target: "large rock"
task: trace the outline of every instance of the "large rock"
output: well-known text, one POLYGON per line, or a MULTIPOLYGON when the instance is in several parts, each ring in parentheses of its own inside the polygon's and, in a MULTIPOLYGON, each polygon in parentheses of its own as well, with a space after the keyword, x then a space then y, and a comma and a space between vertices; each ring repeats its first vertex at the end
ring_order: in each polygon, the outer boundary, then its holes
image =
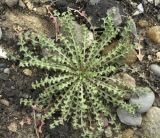
POLYGON ((148 27, 149 24, 147 20, 141 19, 138 21, 138 25, 142 28, 148 27))
POLYGON ((134 114, 130 113, 123 109, 119 108, 117 110, 117 114, 121 122, 127 125, 134 126, 140 126, 142 121, 142 117, 141 114, 137 113, 134 114))
POLYGON ((137 111, 137 112, 142 113, 147 112, 151 107, 155 99, 155 96, 151 89, 147 87, 143 88, 141 87, 137 89, 138 93, 141 93, 137 96, 134 96, 130 98, 130 103, 132 104, 136 104, 140 105, 140 107, 137 111))
POLYGON ((152 40, 154 43, 159 44, 160 44, 160 26, 155 26, 151 27, 148 31, 147 34, 151 41, 152 40))
POLYGON ((150 66, 150 70, 156 75, 160 77, 160 66, 156 64, 151 64, 150 66))
POLYGON ((143 118, 142 125, 143 138, 160 138, 160 108, 156 107, 152 107, 143 118))
POLYGON ((10 7, 11 7, 15 6, 18 2, 18 0, 5 0, 5 3, 10 7))

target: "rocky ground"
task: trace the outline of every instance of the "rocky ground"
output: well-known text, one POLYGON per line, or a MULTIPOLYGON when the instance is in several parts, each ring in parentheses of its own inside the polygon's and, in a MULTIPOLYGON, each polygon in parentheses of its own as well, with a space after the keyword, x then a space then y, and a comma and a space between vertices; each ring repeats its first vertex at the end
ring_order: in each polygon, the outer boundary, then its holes
MULTIPOLYGON (((142 105, 135 115, 130 114, 122 109, 117 109, 117 115, 121 123, 124 124, 120 132, 118 137, 127 138, 160 138, 160 79, 160 0, 89 0, 56 0, 58 1, 50 0, 1 0, 0 3, 0 138, 76 138, 80 137, 78 132, 72 129, 69 123, 51 130, 50 130, 46 121, 44 125, 38 118, 38 114, 30 109, 20 105, 20 98, 26 98, 32 95, 33 97, 38 93, 31 88, 31 83, 45 73, 45 71, 40 72, 35 69, 19 68, 17 62, 11 61, 9 59, 9 53, 17 53, 18 46, 17 45, 17 37, 19 33, 31 30, 40 33, 44 33, 50 37, 55 37, 56 29, 50 17, 50 12, 56 9, 61 12, 66 11, 67 7, 69 7, 75 11, 75 16, 79 24, 80 23, 86 23, 92 32, 102 32, 101 23, 100 19, 105 17, 106 12, 114 11, 114 25, 122 27, 125 21, 127 16, 131 16, 134 20, 132 32, 134 36, 138 36, 135 40, 136 48, 128 54, 124 62, 128 65, 122 69, 122 73, 115 75, 121 80, 135 87, 138 92, 149 92, 137 97, 131 97, 129 103, 138 103, 142 105), (82 11, 85 11, 86 17, 81 16, 82 11)), ((114 138, 114 136, 108 127, 106 130, 106 137, 114 138)), ((116 46, 116 42, 113 42, 110 47, 112 48, 116 46)), ((79 32, 80 26, 75 29, 79 32)), ((107 51, 111 49, 106 49, 107 51)))

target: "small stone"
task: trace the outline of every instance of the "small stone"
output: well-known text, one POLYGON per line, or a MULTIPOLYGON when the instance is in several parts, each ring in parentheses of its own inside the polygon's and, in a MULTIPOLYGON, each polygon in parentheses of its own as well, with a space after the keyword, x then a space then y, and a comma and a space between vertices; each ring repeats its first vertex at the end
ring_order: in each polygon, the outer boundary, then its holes
POLYGON ((26 6, 22 0, 19 0, 19 6, 23 8, 23 9, 27 7, 26 6))
POLYGON ((131 29, 131 31, 136 37, 137 35, 137 29, 136 24, 133 20, 130 25, 131 29))
POLYGON ((2 29, 0 27, 0 41, 2 37, 2 29))
POLYGON ((149 2, 146 0, 142 0, 143 4, 147 5, 146 4, 149 2))
POLYGON ((37 7, 36 13, 38 13, 40 15, 46 15, 47 13, 47 9, 44 7, 37 7))
POLYGON ((5 68, 4 71, 4 73, 9 74, 10 74, 10 69, 9 68, 5 68))
POLYGON ((106 138, 111 138, 113 134, 111 128, 112 127, 107 127, 105 130, 105 134, 106 138))
POLYGON ((100 0, 90 0, 91 5, 94 5, 98 4, 100 0))
POLYGON ((160 60, 160 52, 157 52, 156 54, 157 60, 160 60))
POLYGON ((142 117, 140 113, 136 113, 134 114, 130 113, 127 111, 123 109, 119 108, 117 110, 117 114, 121 122, 127 125, 134 126, 140 126, 142 121, 142 117))
POLYGON ((2 58, 6 59, 7 58, 7 54, 4 49, 0 46, 0 58, 2 58))
POLYGON ((113 21, 115 26, 117 26, 121 24, 122 22, 121 14, 120 13, 119 8, 115 7, 110 8, 112 9, 107 10, 108 15, 109 14, 113 14, 113 21))
POLYGON ((8 75, 4 73, 0 73, 0 80, 8 80, 8 75))
POLYGON ((14 121, 13 123, 11 123, 8 127, 9 130, 13 132, 17 132, 17 125, 14 121))
POLYGON ((137 6, 137 10, 133 13, 134 17, 136 15, 138 15, 144 12, 144 9, 142 3, 141 3, 137 6))
POLYGON ((136 82, 134 78, 126 73, 120 73, 116 74, 114 78, 117 80, 118 80, 125 84, 129 87, 135 88, 136 86, 136 82))
POLYGON ((143 88, 141 87, 135 90, 139 91, 137 92, 140 93, 138 96, 132 96, 129 101, 131 104, 137 104, 141 107, 136 111, 139 113, 143 113, 148 111, 151 107, 155 99, 155 96, 151 89, 147 87, 143 88))
POLYGON ((134 130, 132 129, 127 129, 123 131, 122 134, 122 138, 133 138, 134 132, 134 130))
POLYGON ((18 2, 18 0, 5 0, 5 3, 10 7, 11 7, 15 6, 18 2))
POLYGON ((34 7, 31 1, 30 0, 26 0, 27 2, 26 1, 26 6, 29 10, 33 10, 34 7))
POLYGON ((23 72, 26 76, 32 76, 32 71, 29 69, 24 69, 23 72))
POLYGON ((11 86, 11 89, 14 90, 16 88, 13 86, 11 86))
POLYGON ((142 125, 142 130, 143 138, 160 138, 160 108, 156 107, 152 107, 146 114, 143 118, 142 125))
POLYGON ((143 20, 139 20, 138 25, 142 28, 148 27, 148 25, 149 25, 147 21, 142 19, 143 20))
POLYGON ((5 68, 6 66, 6 64, 4 63, 0 63, 0 68, 5 68))
POLYGON ((156 75, 159 77, 160 77, 160 66, 156 64, 151 64, 150 66, 150 70, 156 75))
POLYGON ((148 2, 153 4, 153 0, 147 0, 148 2))
POLYGON ((151 55, 148 55, 148 60, 151 61, 153 59, 151 55))
POLYGON ((124 63, 128 65, 130 65, 136 62, 137 60, 137 53, 135 49, 132 50, 128 53, 124 59, 124 63))
POLYGON ((160 26, 155 26, 151 27, 147 32, 147 35, 151 40, 152 41, 157 44, 160 44, 160 26))
POLYGON ((160 0, 154 0, 155 7, 156 6, 160 4, 160 0))
MULTIPOLYGON (((124 63, 128 65, 130 65, 136 62, 137 58, 137 53, 135 49, 132 50, 127 54, 126 55, 122 61, 124 63)), ((116 48, 117 45, 118 47, 118 41, 114 41, 114 42, 110 44, 110 45, 105 47, 102 51, 102 55, 104 56, 108 54, 108 53, 112 51, 112 49, 116 48)))
POLYGON ((8 101, 4 99, 0 99, 0 103, 6 106, 9 106, 9 101, 8 101))
MULTIPOLYGON (((75 32, 76 36, 75 34, 75 40, 76 38, 77 42, 81 44, 83 41, 83 35, 82 31, 83 29, 81 25, 76 22, 74 22, 74 28, 75 32)), ((94 34, 90 31, 88 34, 87 41, 88 39, 88 44, 91 44, 94 38, 93 35, 94 34)))
POLYGON ((157 15, 157 20, 160 21, 160 14, 157 15))

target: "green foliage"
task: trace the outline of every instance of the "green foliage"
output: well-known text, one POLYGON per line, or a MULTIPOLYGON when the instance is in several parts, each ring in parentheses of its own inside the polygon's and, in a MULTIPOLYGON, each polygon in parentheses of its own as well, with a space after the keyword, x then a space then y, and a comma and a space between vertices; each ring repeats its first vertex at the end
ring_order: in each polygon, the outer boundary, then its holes
POLYGON ((99 137, 104 131, 104 121, 103 123, 104 116, 108 121, 109 125, 115 125, 115 116, 111 113, 114 113, 116 107, 121 107, 131 112, 135 111, 136 106, 128 103, 124 100, 127 95, 128 94, 133 92, 131 88, 125 87, 121 87, 122 83, 115 81, 111 81, 110 76, 118 70, 118 66, 120 59, 126 55, 132 47, 130 47, 130 24, 131 20, 128 21, 128 25, 124 27, 117 47, 113 49, 105 56, 101 55, 102 50, 112 42, 120 32, 120 29, 116 28, 113 24, 111 16, 109 14, 104 20, 104 25, 105 29, 99 40, 95 39, 91 41, 88 39, 89 35, 88 29, 84 26, 82 26, 83 30, 83 37, 80 44, 76 39, 76 34, 74 26, 74 19, 70 11, 68 11, 60 16, 59 13, 55 12, 55 16, 57 16, 63 33, 59 34, 59 42, 55 42, 51 39, 43 35, 39 35, 34 33, 26 33, 19 37, 20 52, 24 55, 20 62, 20 66, 25 67, 29 67, 33 66, 42 69, 47 69, 52 74, 45 77, 40 80, 33 83, 32 85, 33 89, 44 88, 44 92, 40 93, 37 99, 26 99, 21 101, 26 105, 35 105, 40 108, 45 109, 43 119, 47 119, 52 118, 51 128, 64 123, 66 121, 70 120, 74 128, 83 130, 82 137, 99 137), (37 53, 37 50, 47 50, 51 53, 44 56, 37 53), (58 112, 59 113, 58 117, 54 114, 58 112))

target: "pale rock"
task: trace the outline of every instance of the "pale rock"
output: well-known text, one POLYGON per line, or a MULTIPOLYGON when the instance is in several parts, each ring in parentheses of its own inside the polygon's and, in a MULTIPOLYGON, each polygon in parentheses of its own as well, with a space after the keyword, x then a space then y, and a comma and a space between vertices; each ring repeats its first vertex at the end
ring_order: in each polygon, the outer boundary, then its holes
POLYGON ((154 0, 155 7, 156 6, 160 4, 160 0, 154 0))
POLYGON ((144 87, 140 87, 136 89, 136 90, 139 95, 135 96, 132 96, 129 101, 131 104, 136 104, 140 106, 140 108, 136 111, 139 113, 143 113, 148 111, 151 107, 155 99, 155 96, 151 89, 147 87, 143 88, 144 87))
POLYGON ((157 15, 157 19, 160 23, 160 14, 157 15))
POLYGON ((111 138, 113 135, 111 128, 111 127, 108 126, 105 130, 105 134, 106 138, 111 138))
POLYGON ((18 0, 5 0, 5 3, 10 7, 11 7, 15 6, 18 2, 18 0))
POLYGON ((119 73, 115 75, 114 78, 114 79, 118 80, 123 83, 127 85, 129 87, 135 88, 136 86, 136 82, 134 78, 128 74, 126 73, 119 73))
MULTIPOLYGON (((83 29, 81 25, 76 22, 74 22, 75 38, 78 43, 82 43, 83 41, 83 36, 82 29, 83 29)), ((89 30, 88 37, 86 38, 88 41, 89 46, 92 42, 94 38, 93 33, 90 31, 89 30)))
POLYGON ((23 72, 26 76, 32 76, 32 71, 29 69, 24 69, 23 72))
POLYGON ((137 28, 135 23, 132 19, 131 25, 130 23, 131 31, 135 36, 137 36, 137 28))
POLYGON ((8 107, 9 105, 9 101, 4 99, 0 99, 0 103, 8 107))
POLYGON ((142 0, 143 4, 147 4, 149 2, 146 0, 142 0))
POLYGON ((109 14, 113 14, 113 19, 114 25, 118 26, 119 25, 123 22, 122 21, 121 15, 119 9, 120 8, 114 7, 110 8, 112 9, 107 10, 108 15, 109 14))
POLYGON ((0 41, 2 37, 2 29, 0 27, 0 41))
POLYGON ((100 0, 90 0, 91 5, 94 5, 98 4, 100 0))
POLYGON ((0 58, 8 59, 7 58, 7 54, 4 49, 0 46, 0 58))
POLYGON ((151 72, 154 72, 152 73, 160 77, 160 66, 156 64, 151 64, 150 67, 151 72))
POLYGON ((137 10, 132 14, 135 16, 140 14, 144 12, 144 9, 142 3, 141 3, 137 6, 137 10))
POLYGON ((14 122, 12 122, 8 127, 8 129, 12 132, 17 132, 17 124, 14 122))
POLYGON ((160 108, 156 107, 153 107, 144 115, 142 123, 142 132, 143 138, 160 138, 160 108))
POLYGON ((155 0, 147 0, 148 2, 153 4, 153 1, 155 0))
POLYGON ((117 110, 117 114, 121 123, 131 126, 140 126, 142 121, 142 117, 140 113, 136 113, 134 114, 130 113, 127 111, 123 109, 119 108, 117 110))
POLYGON ((156 54, 157 60, 160 60, 160 52, 157 52, 156 54))
POLYGON ((4 71, 5 74, 10 74, 10 69, 9 68, 5 68, 4 71))

